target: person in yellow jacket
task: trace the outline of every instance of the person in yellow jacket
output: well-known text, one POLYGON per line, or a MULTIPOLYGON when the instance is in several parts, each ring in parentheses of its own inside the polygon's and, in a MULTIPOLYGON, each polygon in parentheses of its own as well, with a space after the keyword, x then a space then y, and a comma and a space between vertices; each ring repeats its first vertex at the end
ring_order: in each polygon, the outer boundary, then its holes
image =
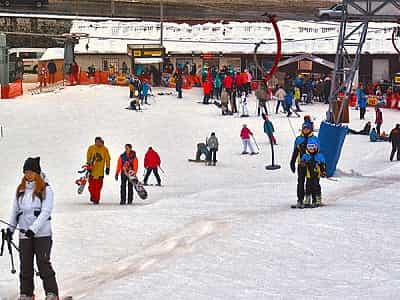
POLYGON ((87 153, 87 164, 91 167, 91 171, 89 179, 89 184, 88 188, 91 196, 90 201, 94 204, 99 204, 101 191, 103 185, 104 173, 109 176, 110 170, 110 162, 111 158, 108 149, 104 145, 104 140, 100 137, 95 137, 95 144, 89 147, 87 153))

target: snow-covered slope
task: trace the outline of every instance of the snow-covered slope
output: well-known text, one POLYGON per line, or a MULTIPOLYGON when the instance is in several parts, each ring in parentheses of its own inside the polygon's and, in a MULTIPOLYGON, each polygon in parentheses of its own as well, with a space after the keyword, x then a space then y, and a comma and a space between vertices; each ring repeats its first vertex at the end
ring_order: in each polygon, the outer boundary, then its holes
MULTIPOLYGON (((72 294, 77 299, 318 299, 397 299, 400 293, 400 245, 398 196, 400 163, 388 163, 390 145, 386 143, 370 143, 366 137, 348 136, 339 166, 338 182, 323 180, 322 185, 326 207, 313 210, 292 210, 288 207, 296 201, 295 190, 296 179, 288 167, 294 136, 287 117, 272 115, 278 138, 277 159, 283 168, 277 171, 265 171, 264 166, 270 162, 270 150, 262 131, 262 121, 258 118, 222 117, 214 105, 204 106, 197 103, 201 98, 201 90, 184 91, 184 100, 179 100, 172 96, 157 96, 143 112, 128 111, 127 88, 104 86, 69 87, 56 94, 23 97, 17 100, 0 102, 0 122, 5 128, 5 137, 0 140, 0 218, 7 218, 17 183, 20 179, 24 158, 40 154, 44 168, 55 191, 56 206, 53 214, 54 246, 52 255, 62 294, 72 294), (140 158, 141 174, 144 152, 151 145, 160 153, 164 171, 162 188, 149 187, 149 200, 130 207, 119 207, 119 186, 111 176, 106 178, 101 205, 94 207, 88 203, 88 195, 78 196, 74 182, 76 171, 85 160, 86 149, 97 135, 102 136, 112 155, 112 173, 125 143, 132 143, 140 158), (218 155, 219 162, 216 168, 187 163, 187 159, 194 157, 197 144, 213 131, 217 132, 221 145, 218 155), (261 148, 259 156, 241 156, 240 129, 244 121, 252 129, 261 148)), ((18 291, 18 276, 9 274, 8 256, 0 258, 0 299, 13 299, 18 291)), ((388 130, 400 120, 398 112, 385 110, 383 129, 388 130)), ((327 109, 323 104, 304 106, 304 110, 320 121, 327 109)), ((352 112, 353 128, 362 128, 356 112, 352 112)), ((290 120, 296 131, 301 125, 301 119, 294 118, 290 120)), ((251 97, 249 111, 254 115, 255 101, 251 97)), ((368 110, 367 117, 372 119, 374 111, 368 110)))

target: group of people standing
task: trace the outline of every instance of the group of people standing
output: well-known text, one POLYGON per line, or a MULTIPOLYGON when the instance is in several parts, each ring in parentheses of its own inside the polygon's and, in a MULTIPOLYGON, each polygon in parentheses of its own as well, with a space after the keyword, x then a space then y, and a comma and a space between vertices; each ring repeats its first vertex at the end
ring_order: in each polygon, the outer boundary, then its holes
MULTIPOLYGON (((94 204, 99 204, 101 196, 101 192, 103 185, 104 176, 110 174, 110 165, 111 157, 108 149, 104 144, 104 140, 100 137, 96 137, 95 143, 88 148, 86 159, 87 159, 87 164, 90 168, 89 186, 88 187, 90 194, 90 201, 94 204)), ((123 205, 127 203, 132 205, 133 199, 133 186, 128 179, 128 173, 131 172, 136 176, 138 171, 139 165, 138 159, 136 153, 133 149, 131 144, 126 144, 124 153, 119 156, 118 162, 115 174, 115 178, 118 182, 120 175, 121 179, 120 204, 123 205), (128 200, 126 197, 126 187, 128 184, 128 200)), ((158 169, 161 165, 161 159, 157 152, 151 147, 149 147, 144 159, 144 165, 146 172, 144 179, 144 185, 147 185, 149 177, 153 172, 157 180, 157 185, 161 186, 161 179, 158 173, 158 169)))

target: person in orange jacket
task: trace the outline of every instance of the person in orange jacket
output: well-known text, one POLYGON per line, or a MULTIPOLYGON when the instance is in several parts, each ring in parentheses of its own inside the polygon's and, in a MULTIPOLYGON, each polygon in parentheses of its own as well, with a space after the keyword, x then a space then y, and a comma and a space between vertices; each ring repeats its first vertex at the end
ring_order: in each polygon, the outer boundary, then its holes
POLYGON ((128 173, 131 172, 136 176, 138 169, 138 160, 136 156, 136 152, 132 150, 132 144, 125 144, 125 153, 121 154, 118 160, 117 167, 115 175, 115 179, 117 182, 121 173, 121 180, 120 197, 121 195, 120 205, 124 205, 127 203, 130 205, 133 201, 133 185, 128 179, 128 173), (128 183, 128 202, 126 195, 126 186, 128 183))

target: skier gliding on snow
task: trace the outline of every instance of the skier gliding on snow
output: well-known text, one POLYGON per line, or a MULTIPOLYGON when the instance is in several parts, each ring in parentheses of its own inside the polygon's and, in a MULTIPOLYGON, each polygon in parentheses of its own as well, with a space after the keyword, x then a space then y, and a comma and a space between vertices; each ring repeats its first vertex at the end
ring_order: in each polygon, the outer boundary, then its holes
POLYGON ((110 170, 110 162, 111 158, 108 149, 104 145, 104 140, 100 137, 95 137, 95 144, 89 147, 87 153, 87 164, 91 167, 91 171, 89 179, 89 186, 88 188, 91 196, 90 201, 94 204, 99 204, 101 192, 103 184, 104 174, 104 168, 105 170, 105 174, 109 176, 110 170))

